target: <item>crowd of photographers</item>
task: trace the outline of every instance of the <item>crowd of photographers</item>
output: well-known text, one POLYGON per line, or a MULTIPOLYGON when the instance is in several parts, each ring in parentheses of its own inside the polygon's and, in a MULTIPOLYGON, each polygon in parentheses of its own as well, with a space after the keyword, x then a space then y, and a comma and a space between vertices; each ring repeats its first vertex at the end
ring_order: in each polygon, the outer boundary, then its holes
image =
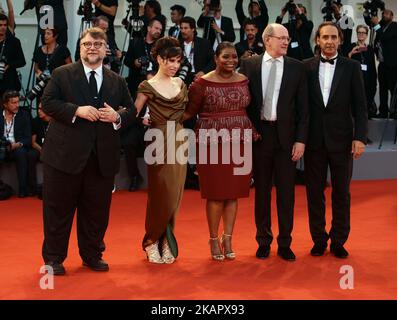
MULTIPOLYGON (((108 37, 108 58, 105 66, 121 74, 125 65, 128 69, 127 81, 131 95, 135 98, 138 84, 156 74, 157 66, 150 54, 153 44, 165 34, 179 39, 185 56, 178 75, 188 85, 214 68, 214 52, 221 41, 236 42, 236 49, 240 59, 261 54, 264 49, 261 34, 269 22, 268 8, 264 0, 245 1, 250 16, 245 15, 244 0, 236 0, 235 9, 240 27, 239 38, 237 42, 232 19, 222 14, 222 6, 219 0, 205 0, 202 13, 197 20, 187 14, 185 7, 177 3, 170 8, 170 18, 173 25, 167 32, 166 27, 167 18, 163 14, 160 2, 155 0, 140 1, 128 0, 128 12, 122 23, 127 31, 129 44, 127 52, 121 52, 115 41, 114 21, 118 10, 119 0, 86 0, 81 2, 78 14, 82 16, 82 22, 106 30, 108 37), (202 28, 202 33, 198 35, 198 28, 202 28)), ((16 36, 15 16, 11 0, 6 0, 7 8, 0 8, 0 95, 1 99, 0 116, 0 162, 12 160, 16 162, 19 186, 18 195, 22 197, 37 195, 36 168, 49 119, 40 109, 40 96, 54 69, 72 62, 71 54, 68 48, 68 29, 63 0, 25 0, 24 10, 35 9, 38 22, 44 14, 40 7, 46 5, 53 6, 55 24, 53 29, 40 29, 32 60, 32 67, 34 71, 35 85, 24 93, 26 101, 33 101, 38 110, 38 117, 32 120, 29 108, 20 108, 21 80, 17 70, 26 64, 20 41, 16 36)), ((385 8, 383 1, 373 0, 364 2, 366 25, 353 26, 353 22, 342 10, 342 2, 333 0, 325 0, 322 11, 325 20, 338 22, 343 30, 344 41, 339 54, 360 61, 365 84, 369 117, 397 117, 389 103, 389 97, 395 94, 397 78, 397 23, 393 21, 393 12, 385 8), (374 100, 378 83, 380 96, 379 109, 374 100), (352 35, 355 30, 358 40, 353 44, 352 35), (380 10, 383 18, 377 18, 380 10)), ((314 26, 304 6, 289 0, 274 21, 282 24, 288 29, 290 37, 288 56, 302 61, 316 54, 316 47, 312 47, 312 32, 314 26)), ((136 190, 142 182, 137 163, 138 157, 142 156, 144 146, 143 137, 145 130, 143 126, 135 123, 121 132, 121 138, 131 184, 130 191, 136 190)), ((79 42, 74 57, 75 62, 80 59, 79 42)), ((196 124, 193 119, 184 125, 191 128, 196 124)), ((0 199, 2 190, 0 182, 0 199)))

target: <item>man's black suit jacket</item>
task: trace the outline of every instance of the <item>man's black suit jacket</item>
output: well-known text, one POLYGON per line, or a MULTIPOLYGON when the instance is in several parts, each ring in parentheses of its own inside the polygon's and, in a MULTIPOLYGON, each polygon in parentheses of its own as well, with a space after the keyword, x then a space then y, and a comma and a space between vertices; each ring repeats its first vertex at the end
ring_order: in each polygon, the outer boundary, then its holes
MULTIPOLYGON (((89 86, 82 63, 78 62, 58 68, 53 72, 52 77, 45 89, 42 99, 43 110, 52 118, 48 128, 42 154, 42 161, 47 164, 61 171, 71 174, 78 174, 83 170, 91 153, 96 152, 102 176, 108 177, 112 176, 118 172, 120 156, 120 141, 119 132, 113 128, 113 123, 93 122, 77 117, 73 123, 76 110, 80 106, 95 105, 90 93, 89 86)), ((100 106, 105 102, 120 113, 122 127, 135 119, 136 110, 124 79, 108 69, 103 68, 103 81, 100 92, 101 101, 100 106)))
MULTIPOLYGON (((282 148, 286 150, 290 149, 295 142, 306 143, 309 117, 308 108, 308 98, 307 79, 303 63, 297 60, 288 57, 284 57, 284 70, 282 79, 277 107, 277 129, 280 143, 282 148)), ((247 110, 247 114, 258 132, 262 135, 262 139, 266 139, 261 129, 261 110, 263 103, 262 77, 261 73, 262 67, 263 54, 242 60, 239 72, 247 76, 250 82, 251 102, 247 110)))
POLYGON ((304 62, 308 75, 310 118, 308 142, 306 148, 310 150, 315 150, 324 147, 331 152, 343 152, 351 149, 353 139, 366 143, 367 139, 368 120, 367 115, 366 98, 360 63, 356 61, 339 56, 337 61, 329 99, 327 105, 324 105, 319 78, 319 57, 310 58, 304 62))
MULTIPOLYGON (((14 121, 14 136, 15 142, 22 142, 23 146, 27 147, 31 146, 32 137, 31 128, 31 120, 29 112, 20 108, 15 116, 14 121)), ((0 137, 5 136, 4 127, 5 120, 3 115, 3 111, 4 110, 0 109, 0 137)))
MULTIPOLYGON (((210 42, 206 39, 201 38, 196 36, 193 41, 193 45, 194 63, 195 73, 202 71, 202 72, 207 73, 214 69, 215 69, 214 52, 210 42)), ((184 46, 184 42, 185 41, 181 40, 181 45, 184 46)))
MULTIPOLYGON (((211 46, 213 46, 216 37, 215 30, 211 27, 211 23, 209 22, 213 21, 213 18, 211 18, 201 15, 197 22, 197 26, 201 28, 204 28, 203 34, 203 38, 210 40, 211 46)), ((235 36, 234 28, 232 19, 227 17, 221 16, 221 28, 224 32, 226 34, 222 35, 221 33, 221 38, 222 42, 224 41, 228 41, 234 43, 236 37, 235 36)))

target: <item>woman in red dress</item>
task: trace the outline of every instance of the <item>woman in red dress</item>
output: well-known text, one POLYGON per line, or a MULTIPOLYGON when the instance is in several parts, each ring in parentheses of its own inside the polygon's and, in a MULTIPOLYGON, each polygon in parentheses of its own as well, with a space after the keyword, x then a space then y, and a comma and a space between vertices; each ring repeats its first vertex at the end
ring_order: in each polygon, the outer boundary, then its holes
POLYGON ((250 102, 250 95, 248 87, 248 79, 235 71, 238 63, 238 57, 234 45, 228 42, 223 42, 218 46, 215 54, 216 70, 208 73, 193 83, 189 90, 189 102, 184 115, 184 120, 199 114, 199 119, 195 127, 197 143, 197 167, 202 198, 207 199, 206 210, 210 236, 209 242, 212 258, 219 261, 226 259, 235 259, 235 254, 232 249, 232 237, 237 211, 237 198, 249 197, 252 157, 250 148, 252 141, 259 138, 246 113, 246 108, 250 102), (220 240, 218 233, 221 218, 222 218, 224 231, 220 240), (243 154, 243 158, 237 159, 243 154))

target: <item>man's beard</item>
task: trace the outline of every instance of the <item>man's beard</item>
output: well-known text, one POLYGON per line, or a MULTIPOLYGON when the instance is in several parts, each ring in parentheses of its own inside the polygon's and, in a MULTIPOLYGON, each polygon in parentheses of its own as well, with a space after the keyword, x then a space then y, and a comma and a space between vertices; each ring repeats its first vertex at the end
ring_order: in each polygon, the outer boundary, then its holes
POLYGON ((100 56, 98 56, 95 58, 91 57, 87 55, 84 59, 83 57, 84 62, 88 63, 89 64, 96 64, 103 60, 100 56))

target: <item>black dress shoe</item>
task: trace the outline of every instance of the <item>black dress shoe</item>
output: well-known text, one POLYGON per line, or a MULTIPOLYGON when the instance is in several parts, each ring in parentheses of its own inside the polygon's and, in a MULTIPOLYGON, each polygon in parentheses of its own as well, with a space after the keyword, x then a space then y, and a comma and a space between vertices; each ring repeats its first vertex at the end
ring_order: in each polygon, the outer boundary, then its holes
POLYGON ((66 272, 64 267, 62 263, 52 262, 54 261, 48 261, 50 262, 46 262, 45 265, 51 267, 53 271, 53 275, 65 275, 66 272))
POLYGON ((327 247, 327 244, 314 244, 313 248, 311 249, 310 254, 313 256, 323 256, 327 247))
POLYGON ((279 256, 283 259, 287 261, 295 261, 296 259, 296 257, 292 250, 288 247, 285 248, 279 247, 277 252, 278 256, 279 256))
POLYGON ((268 258, 268 257, 270 253, 270 245, 263 245, 258 247, 256 254, 256 257, 260 259, 264 259, 268 258))
POLYGON ((349 254, 342 245, 335 245, 331 244, 330 248, 330 252, 334 254, 335 257, 343 259, 347 258, 349 254))
POLYGON ((91 270, 96 271, 104 272, 109 271, 109 266, 104 260, 100 259, 89 259, 91 260, 83 261, 83 265, 89 267, 91 270))
POLYGON ((133 192, 139 189, 140 186, 142 185, 143 179, 140 175, 138 175, 131 178, 131 182, 129 187, 129 191, 132 192, 133 192))

